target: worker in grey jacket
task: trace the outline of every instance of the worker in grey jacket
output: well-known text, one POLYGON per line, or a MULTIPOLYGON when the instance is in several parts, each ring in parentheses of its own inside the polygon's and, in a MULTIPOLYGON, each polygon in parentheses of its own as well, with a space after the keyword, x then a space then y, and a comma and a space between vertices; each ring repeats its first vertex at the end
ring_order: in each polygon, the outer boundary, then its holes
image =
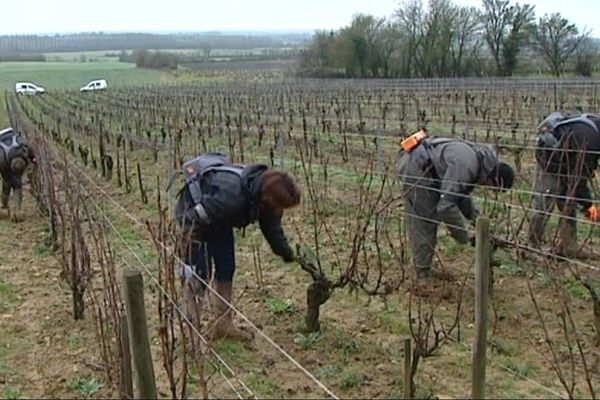
POLYGON ((461 244, 468 244, 469 236, 464 226, 464 219, 475 220, 479 212, 469 195, 477 185, 488 185, 504 189, 512 187, 515 175, 512 168, 499 160, 493 149, 487 146, 474 144, 451 138, 433 138, 425 139, 408 152, 404 150, 399 163, 400 178, 403 182, 403 191, 405 202, 405 218, 413 260, 416 270, 418 279, 427 278, 432 275, 432 261, 437 240, 437 229, 440 222, 445 223, 453 238, 461 244))

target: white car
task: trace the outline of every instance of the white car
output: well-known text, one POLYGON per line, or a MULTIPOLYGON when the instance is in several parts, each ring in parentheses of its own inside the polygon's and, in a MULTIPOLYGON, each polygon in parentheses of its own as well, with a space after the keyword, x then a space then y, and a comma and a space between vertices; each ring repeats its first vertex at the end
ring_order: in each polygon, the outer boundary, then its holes
POLYGON ((102 79, 98 79, 100 80, 94 80, 85 85, 80 88, 80 92, 94 91, 97 90, 103 90, 107 88, 107 84, 106 80, 102 79))
POLYGON ((21 95, 33 95, 42 94, 46 92, 45 88, 29 82, 19 82, 15 84, 15 90, 16 94, 21 95))

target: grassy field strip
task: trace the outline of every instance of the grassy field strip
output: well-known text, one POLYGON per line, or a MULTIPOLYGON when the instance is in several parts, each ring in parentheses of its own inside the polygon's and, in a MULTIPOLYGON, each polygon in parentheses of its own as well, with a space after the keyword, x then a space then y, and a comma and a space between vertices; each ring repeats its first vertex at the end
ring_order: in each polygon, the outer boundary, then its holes
POLYGON ((21 81, 29 81, 45 87, 49 91, 59 89, 78 89, 91 80, 103 78, 107 80, 110 87, 115 87, 127 85, 138 85, 158 83, 165 79, 165 73, 155 70, 137 69, 134 64, 115 62, 97 62, 91 63, 69 62, 54 63, 48 62, 20 62, 8 63, 0 63, 0 91, 9 90, 14 92, 14 83, 21 81))

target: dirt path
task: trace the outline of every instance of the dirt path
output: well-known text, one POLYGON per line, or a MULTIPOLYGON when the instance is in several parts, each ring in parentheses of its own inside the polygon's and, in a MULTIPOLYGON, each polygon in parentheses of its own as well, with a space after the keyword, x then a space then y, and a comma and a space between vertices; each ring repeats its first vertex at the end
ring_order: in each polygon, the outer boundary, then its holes
POLYGON ((60 266, 43 243, 46 235, 44 219, 37 213, 33 199, 26 192, 25 207, 26 221, 16 224, 0 217, 0 397, 7 398, 27 397, 32 398, 61 398, 104 397, 108 393, 102 382, 104 375, 100 368, 100 360, 97 354, 94 325, 91 316, 82 321, 73 321, 71 314, 70 292, 60 275, 60 266))

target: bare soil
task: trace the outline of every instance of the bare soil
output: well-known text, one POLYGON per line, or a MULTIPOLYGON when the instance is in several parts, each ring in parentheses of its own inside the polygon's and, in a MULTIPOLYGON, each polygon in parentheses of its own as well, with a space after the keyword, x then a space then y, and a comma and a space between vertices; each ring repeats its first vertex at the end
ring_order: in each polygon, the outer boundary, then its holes
MULTIPOLYGON (((46 222, 39 214, 31 197, 26 192, 24 204, 25 221, 18 223, 11 222, 5 218, 0 218, 0 389, 4 398, 83 398, 89 393, 78 391, 77 380, 102 382, 103 374, 95 339, 94 319, 89 316, 80 321, 73 321, 69 288, 61 276, 61 267, 44 244, 46 237, 46 222)), ((93 395, 102 397, 108 393, 101 389, 93 395)))

